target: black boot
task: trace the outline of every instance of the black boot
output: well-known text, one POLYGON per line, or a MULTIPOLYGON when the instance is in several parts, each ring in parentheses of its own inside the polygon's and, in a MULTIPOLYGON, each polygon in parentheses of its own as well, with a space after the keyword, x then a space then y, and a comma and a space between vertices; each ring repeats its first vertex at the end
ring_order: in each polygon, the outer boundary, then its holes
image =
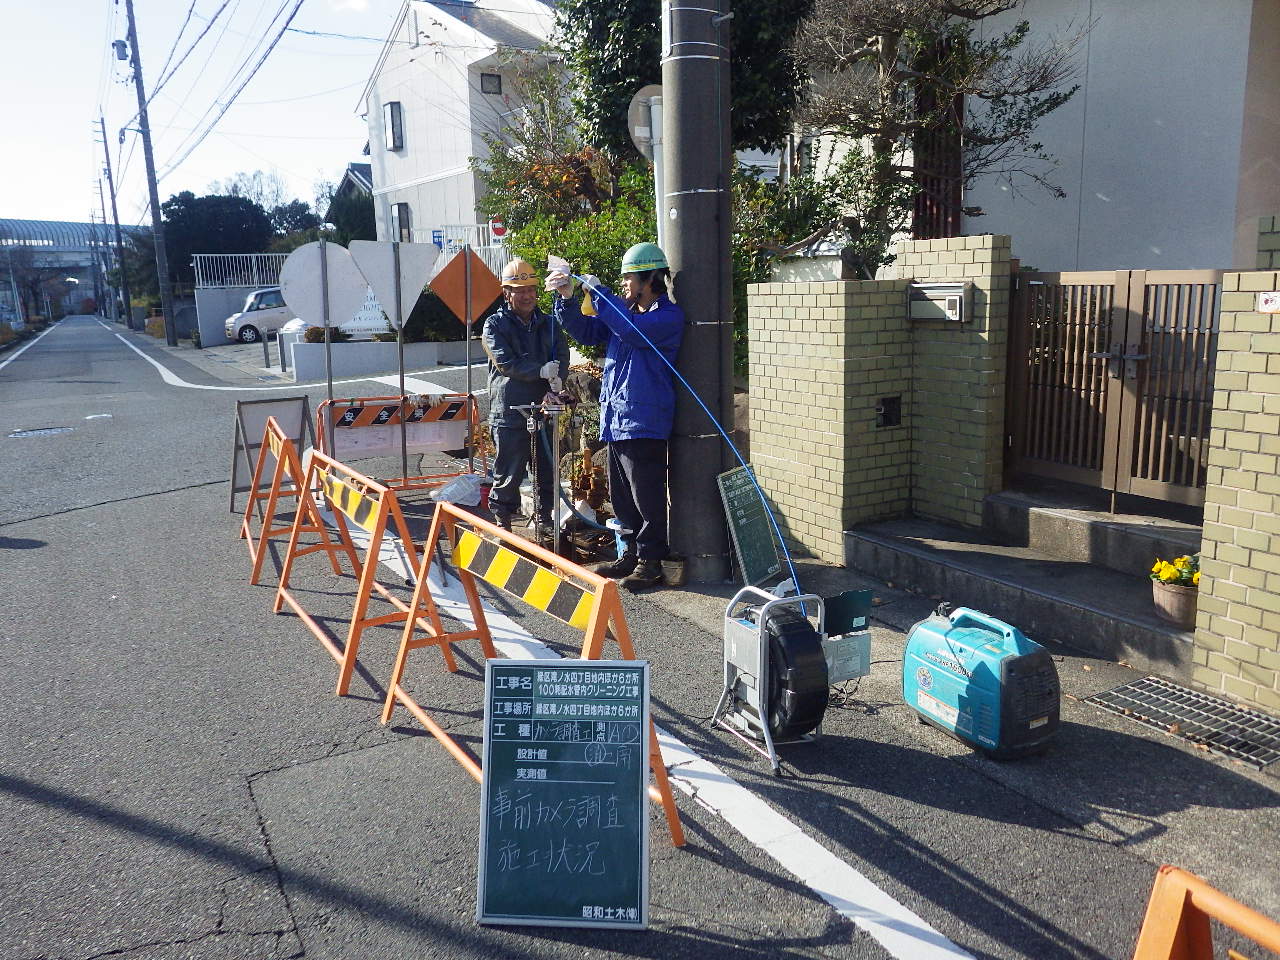
POLYGON ((512 514, 497 508, 494 512, 494 523, 500 528, 508 532, 512 532, 512 514))
POLYGON ((613 561, 591 565, 588 569, 604 577, 612 579, 621 579, 630 575, 637 566, 638 560, 636 554, 627 552, 613 561))
POLYGON ((639 560, 636 564, 634 570, 621 581, 623 587, 634 592, 661 585, 664 579, 660 561, 654 560, 639 560))

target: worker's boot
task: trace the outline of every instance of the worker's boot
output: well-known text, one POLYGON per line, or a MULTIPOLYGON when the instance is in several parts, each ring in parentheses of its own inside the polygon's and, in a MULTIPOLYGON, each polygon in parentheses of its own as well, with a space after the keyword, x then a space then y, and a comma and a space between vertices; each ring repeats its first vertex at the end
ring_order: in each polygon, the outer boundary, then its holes
POLYGON ((638 561, 637 554, 627 552, 615 560, 591 565, 588 569, 604 577, 612 579, 619 580, 631 574, 636 568, 638 561))
POLYGON ((621 581, 623 587, 634 592, 658 586, 664 582, 663 574, 660 561, 654 560, 638 560, 632 572, 621 581))
POLYGON ((512 532, 512 514, 499 508, 494 510, 494 521, 497 526, 505 531, 512 532))

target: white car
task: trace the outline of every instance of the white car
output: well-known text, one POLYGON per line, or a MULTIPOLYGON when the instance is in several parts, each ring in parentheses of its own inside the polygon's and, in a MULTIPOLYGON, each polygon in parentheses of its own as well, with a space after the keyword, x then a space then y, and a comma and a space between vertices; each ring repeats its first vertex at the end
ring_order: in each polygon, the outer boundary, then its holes
MULTIPOLYGON (((377 301, 369 290, 364 305, 352 317, 344 322, 333 324, 339 331, 356 340, 370 340, 376 335, 389 332, 389 324, 377 301)), ((301 318, 292 318, 279 330, 283 334, 303 332, 312 327, 320 328, 320 324, 306 321, 301 318)))
POLYGON ((247 295, 242 311, 227 318, 224 327, 227 338, 245 343, 253 343, 278 330, 294 316, 284 300, 278 286, 253 291, 247 295))

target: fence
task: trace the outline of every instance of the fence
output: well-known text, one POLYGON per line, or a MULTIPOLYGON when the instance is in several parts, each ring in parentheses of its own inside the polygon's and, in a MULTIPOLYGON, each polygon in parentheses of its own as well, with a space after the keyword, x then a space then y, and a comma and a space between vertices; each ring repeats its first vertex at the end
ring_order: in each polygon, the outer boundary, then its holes
POLYGON ((510 257, 501 239, 494 236, 489 223, 476 224, 454 224, 425 229, 418 229, 413 232, 414 242, 435 244, 440 247, 443 253, 442 263, 469 244, 490 269, 497 275, 510 257))
POLYGON ((289 254, 281 253, 258 253, 254 254, 193 254, 193 263, 196 288, 246 287, 255 288, 278 285, 281 267, 289 254))

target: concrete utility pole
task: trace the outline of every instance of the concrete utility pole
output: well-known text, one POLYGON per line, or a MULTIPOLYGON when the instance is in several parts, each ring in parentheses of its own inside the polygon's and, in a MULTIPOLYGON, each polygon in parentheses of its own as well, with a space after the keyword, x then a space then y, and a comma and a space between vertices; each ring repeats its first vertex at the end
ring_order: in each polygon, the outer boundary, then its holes
MULTIPOLYGON (((118 322, 116 290, 110 283, 107 275, 110 265, 109 243, 104 240, 101 247, 104 292, 110 300, 109 309, 104 313, 111 321, 118 322)), ((100 176, 97 181, 97 185, 102 215, 102 222, 105 230, 107 225, 105 192, 100 176)))
POLYGON ((158 278, 164 321, 166 343, 171 346, 177 345, 172 286, 168 269, 167 256, 150 133, 147 106, 133 6, 133 0, 125 0, 128 20, 128 43, 139 107, 139 129, 142 140, 148 184, 158 278))
POLYGON ((111 199, 112 215, 114 226, 118 268, 120 280, 120 290, 125 312, 125 324, 130 329, 134 329, 130 292, 127 277, 122 240, 122 235, 119 223, 115 188, 113 178, 109 146, 106 135, 104 119, 100 113, 99 125, 103 140, 104 152, 106 162, 105 169, 111 199))
MULTIPOLYGON (((676 295, 688 321, 677 367, 714 415, 731 432, 733 425, 732 291, 729 173, 730 153, 729 0, 708 0, 693 6, 662 0, 663 153, 666 191, 660 215, 665 216, 668 261, 672 262, 676 295)), ((671 501, 671 542, 673 550, 685 556, 689 578, 697 583, 724 580, 730 572, 729 545, 715 476, 733 464, 732 454, 696 402, 684 390, 677 390, 675 426, 670 449, 671 501)))

